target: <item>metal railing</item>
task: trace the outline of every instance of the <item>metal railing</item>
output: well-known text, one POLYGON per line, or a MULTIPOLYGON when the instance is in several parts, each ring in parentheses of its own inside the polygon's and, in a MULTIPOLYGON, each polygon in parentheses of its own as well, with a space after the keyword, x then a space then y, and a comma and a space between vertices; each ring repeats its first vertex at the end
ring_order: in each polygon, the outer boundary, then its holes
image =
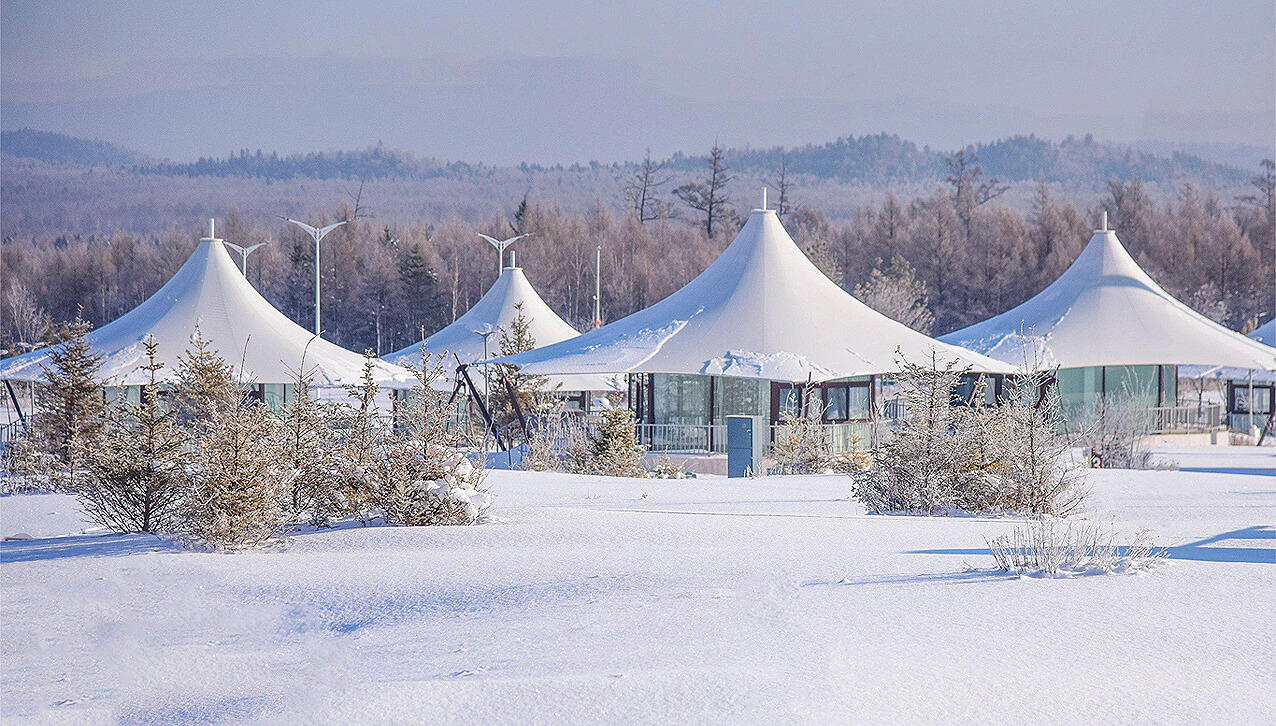
POLYGON ((1213 430, 1223 425, 1222 407, 1218 404, 1165 407, 1155 407, 1150 409, 1152 433, 1202 432, 1213 430))
MULTIPOLYGON (((723 424, 657 424, 641 423, 634 426, 638 444, 652 451, 698 453, 725 453, 727 449, 727 426, 723 424)), ((821 424, 832 453, 839 453, 870 448, 872 439, 872 425, 869 421, 821 424)), ((784 424, 770 424, 769 429, 770 440, 775 441, 777 436, 782 434, 784 424)))

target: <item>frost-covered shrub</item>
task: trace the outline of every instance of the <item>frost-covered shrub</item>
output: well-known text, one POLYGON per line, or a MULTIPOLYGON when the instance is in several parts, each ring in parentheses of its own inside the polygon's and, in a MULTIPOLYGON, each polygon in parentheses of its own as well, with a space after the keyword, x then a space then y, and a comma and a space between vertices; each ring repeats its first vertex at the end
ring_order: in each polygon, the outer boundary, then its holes
POLYGON ((1078 432, 1077 443, 1089 448, 1093 462, 1100 468, 1139 469, 1153 468, 1147 441, 1152 429, 1152 413, 1142 397, 1126 392, 1112 392, 1097 398, 1090 407, 1082 409, 1073 416, 1072 428, 1078 432))
POLYGON ((529 422, 529 432, 520 468, 531 471, 560 471, 572 473, 583 473, 588 468, 589 452, 589 439, 585 424, 577 417, 568 415, 560 411, 555 411, 532 418, 529 422))
POLYGON ((817 474, 831 471, 834 463, 834 456, 822 420, 824 410, 817 391, 813 389, 805 394, 804 412, 782 410, 770 455, 777 463, 769 469, 771 474, 817 474))
POLYGON ((1006 510, 1035 515, 1067 516, 1076 512, 1084 503, 1087 493, 1083 487, 1078 468, 1069 455, 1070 444, 1064 434, 1064 425, 1057 387, 1047 386, 1048 377, 1044 372, 1034 371, 1014 382, 1008 382, 1006 399, 997 411, 997 439, 1000 452, 997 471, 1004 483, 999 507, 1006 510))
POLYGON ((388 524, 411 526, 450 525, 466 525, 475 523, 488 508, 492 500, 490 493, 480 487, 484 474, 463 452, 450 452, 431 469, 413 465, 412 460, 418 450, 418 442, 397 441, 388 445, 383 454, 385 462, 378 470, 385 477, 379 479, 373 495, 373 502, 388 524))
POLYGON ((898 379, 909 413, 893 437, 880 447, 868 469, 852 473, 854 495, 872 512, 900 511, 936 514, 956 509, 966 511, 1003 511, 1037 515, 1065 516, 1074 513, 1086 498, 1076 468, 1068 456, 1057 392, 1046 386, 1048 376, 1039 370, 1006 382, 1006 397, 997 406, 982 405, 984 381, 977 382, 971 402, 956 403, 955 394, 962 372, 951 365, 941 368, 933 363, 929 366, 905 365, 898 379))
POLYGON ((381 430, 372 445, 366 464, 362 464, 371 508, 382 515, 387 523, 408 526, 474 524, 492 503, 491 494, 480 487, 485 475, 481 452, 463 427, 454 425, 455 405, 430 385, 442 372, 442 365, 427 359, 414 372, 418 383, 396 412, 397 426, 381 430))
POLYGON ((872 512, 904 511, 934 514, 956 506, 958 488, 975 480, 964 458, 969 448, 963 437, 968 431, 959 420, 960 410, 952 405, 954 393, 963 371, 951 363, 941 368, 933 359, 929 366, 902 362, 897 381, 908 414, 894 433, 875 453, 874 463, 868 470, 852 473, 853 495, 872 512))
POLYGON ((157 374, 163 364, 156 361, 156 343, 149 335, 145 343, 149 362, 144 368, 150 375, 150 384, 142 388, 140 403, 124 402, 108 410, 102 432, 91 443, 84 455, 84 474, 78 478, 76 493, 85 511, 94 521, 115 532, 163 532, 172 529, 185 493, 188 438, 184 429, 177 424, 176 414, 159 401, 157 374))
POLYGON ((661 456, 653 470, 650 473, 651 478, 660 479, 683 479, 690 478, 690 476, 681 465, 674 462, 669 456, 667 452, 663 452, 661 456))
POLYGON ((1110 527, 1106 530, 1095 524, 1062 524, 1056 520, 1047 519, 1029 523, 1026 528, 1017 528, 1010 537, 999 537, 986 542, 998 569, 1012 573, 1043 576, 1061 576, 1131 572, 1147 570, 1163 562, 1167 555, 1167 550, 1155 546, 1146 530, 1140 530, 1130 544, 1123 548, 1115 545, 1115 532, 1110 527))

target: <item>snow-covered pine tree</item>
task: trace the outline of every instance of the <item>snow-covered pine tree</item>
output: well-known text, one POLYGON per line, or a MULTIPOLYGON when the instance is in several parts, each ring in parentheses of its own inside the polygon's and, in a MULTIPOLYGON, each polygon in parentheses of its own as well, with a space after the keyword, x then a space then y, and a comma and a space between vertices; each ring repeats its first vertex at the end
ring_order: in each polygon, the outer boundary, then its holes
POLYGON ((610 476, 645 477, 649 474, 639 465, 645 450, 636 441, 634 416, 627 407, 618 406, 604 411, 596 431, 589 432, 587 444, 587 463, 584 468, 590 473, 610 476))
POLYGON ((157 344, 151 335, 145 341, 148 363, 143 369, 149 373, 149 384, 142 387, 140 402, 135 404, 124 399, 108 410, 102 432, 85 455, 86 476, 81 478, 76 492, 85 511, 98 524, 118 533, 140 532, 157 533, 172 529, 184 494, 188 438, 183 428, 177 424, 176 415, 160 400, 158 372, 164 365, 156 360, 157 344))
POLYGON ((827 472, 833 467, 834 457, 822 421, 824 410, 818 387, 809 387, 803 395, 804 403, 801 411, 785 409, 781 412, 780 422, 770 454, 777 463, 770 469, 772 474, 814 474, 827 472))
POLYGON ((186 425, 208 415, 212 408, 232 401, 240 395, 237 377, 231 365, 214 350, 197 326, 186 351, 179 356, 174 385, 174 404, 180 423, 186 425))
POLYGON ((492 496, 480 486, 485 475, 482 454, 463 427, 454 425, 456 407, 431 386, 446 369, 442 359, 434 360, 423 356, 421 367, 413 370, 417 383, 400 405, 396 415, 397 426, 384 433, 368 466, 372 505, 390 524, 412 526, 474 524, 490 506, 492 496))
MULTIPOLYGON (((517 420, 517 413, 508 389, 512 389, 523 416, 529 419, 543 416, 557 408, 560 403, 554 394, 558 386, 551 387, 546 376, 522 374, 517 365, 496 364, 491 366, 492 413, 498 425, 503 428, 517 420)), ((536 341, 530 330, 530 322, 523 312, 522 302, 515 305, 516 315, 502 335, 499 342, 500 356, 507 356, 535 349, 536 341)))
POLYGON ((83 463, 84 456, 91 448, 103 425, 105 407, 104 390, 99 374, 103 358, 93 351, 87 340, 91 325, 77 315, 75 320, 61 326, 56 337, 60 340, 49 348, 48 362, 43 365, 44 384, 37 389, 36 406, 32 436, 23 446, 26 450, 21 457, 28 474, 47 479, 54 488, 65 486, 74 489, 76 476, 83 463))
POLYGON ((366 350, 360 383, 344 386, 348 398, 335 409, 334 414, 337 428, 342 432, 338 455, 336 494, 344 503, 345 512, 366 522, 373 516, 374 496, 378 484, 373 470, 382 440, 389 432, 378 411, 375 400, 380 388, 374 377, 376 359, 372 351, 366 350))
POLYGON ((258 545, 282 532, 288 522, 284 504, 289 490, 291 470, 280 456, 279 424, 267 406, 244 395, 237 386, 223 387, 223 373, 230 368, 214 351, 204 349, 198 356, 201 365, 190 365, 191 356, 182 361, 187 377, 182 383, 193 396, 186 399, 204 410, 190 422, 194 444, 188 469, 189 490, 181 510, 180 529, 184 535, 217 549, 235 549, 258 545))
POLYGON ((314 393, 312 376, 305 370, 304 357, 295 379, 296 392, 292 400, 286 403, 279 414, 281 456, 290 470, 291 492, 288 500, 290 518, 295 522, 308 522, 317 526, 326 526, 334 519, 348 513, 349 507, 339 485, 342 460, 334 430, 336 423, 332 407, 319 401, 314 393))

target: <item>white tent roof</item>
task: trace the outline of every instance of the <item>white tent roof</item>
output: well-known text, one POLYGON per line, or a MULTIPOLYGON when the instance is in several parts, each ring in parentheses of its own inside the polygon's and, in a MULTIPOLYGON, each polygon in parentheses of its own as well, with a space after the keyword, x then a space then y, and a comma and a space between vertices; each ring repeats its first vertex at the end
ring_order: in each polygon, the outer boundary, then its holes
POLYGON ((1137 265, 1112 230, 1098 229, 1075 262, 1045 290, 1012 310, 940 338, 1021 366, 1025 355, 1037 356, 1043 366, 1064 368, 1112 365, 1219 365, 1250 369, 1276 369, 1276 349, 1261 344, 1211 321, 1170 296, 1137 265))
POLYGON ((933 351, 941 361, 954 360, 984 372, 1015 372, 1014 367, 935 340, 883 316, 852 297, 812 264, 784 229, 774 211, 754 210, 743 229, 718 259, 690 283, 656 304, 580 337, 508 358, 532 373, 690 373, 787 381, 822 380, 897 371, 896 348, 909 362, 929 361, 933 351))
MULTIPOLYGON (((1179 368, 1179 378, 1205 378, 1209 379, 1242 381, 1251 379, 1257 382, 1269 382, 1276 381, 1276 371, 1265 371, 1223 366, 1185 366, 1179 368)), ((1272 345, 1273 337, 1276 333, 1276 320, 1272 320, 1246 336, 1267 345, 1272 345)))
MULTIPOLYGON (((158 344, 158 360, 164 364, 159 377, 171 378, 178 367, 178 357, 186 351, 197 328, 213 349, 242 374, 244 379, 261 383, 293 383, 303 360, 317 387, 357 383, 362 377, 364 357, 322 339, 293 322, 264 299, 243 276, 220 239, 204 238, 176 274, 157 292, 127 314, 89 333, 88 342, 104 358, 100 373, 108 385, 137 385, 150 382, 149 373, 141 368, 148 364, 144 341, 151 334, 158 344)), ((47 360, 47 348, 0 361, 0 380, 43 380, 42 365, 47 360)), ((387 387, 407 387, 414 380, 408 371, 377 359, 376 378, 387 387)))
MULTIPOLYGON (((452 323, 422 341, 384 356, 385 360, 397 365, 419 367, 422 361, 422 354, 456 356, 463 363, 472 364, 485 360, 484 336, 478 331, 492 330, 499 331, 488 338, 486 352, 489 358, 498 355, 502 331, 507 331, 519 312, 518 304, 529 325, 529 332, 538 347, 577 337, 579 333, 548 306, 531 285, 521 267, 508 266, 503 268, 495 283, 469 310, 452 323)), ((615 388, 605 376, 557 376, 551 378, 550 385, 558 384, 563 391, 606 391, 615 388)), ((481 386, 481 379, 475 378, 475 384, 481 386)))

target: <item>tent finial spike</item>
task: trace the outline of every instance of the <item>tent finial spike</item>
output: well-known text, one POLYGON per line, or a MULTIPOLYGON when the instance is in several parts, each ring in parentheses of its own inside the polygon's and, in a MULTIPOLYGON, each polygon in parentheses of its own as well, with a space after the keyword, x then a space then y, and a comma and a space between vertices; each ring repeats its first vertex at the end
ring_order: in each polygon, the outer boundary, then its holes
POLYGON ((1105 209, 1102 213, 1102 221, 1101 230, 1106 232, 1108 229, 1108 214, 1105 209))
POLYGON ((768 191, 767 186, 764 185, 762 188, 762 201, 761 208, 764 212, 768 207, 768 191))
POLYGON ((209 235, 208 235, 210 239, 215 239, 215 218, 210 217, 209 220, 209 235))

